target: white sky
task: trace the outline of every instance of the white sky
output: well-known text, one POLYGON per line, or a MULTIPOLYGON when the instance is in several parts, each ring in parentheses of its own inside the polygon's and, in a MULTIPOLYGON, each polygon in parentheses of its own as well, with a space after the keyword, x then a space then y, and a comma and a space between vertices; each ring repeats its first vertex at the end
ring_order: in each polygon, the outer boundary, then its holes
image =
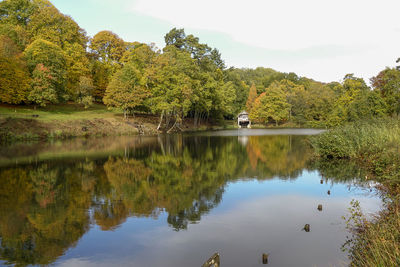
POLYGON ((228 66, 243 67, 270 67, 283 72, 295 72, 299 75, 327 82, 340 80, 349 72, 368 80, 386 67, 393 67, 397 58, 400 57, 400 0, 249 0, 243 1, 229 0, 88 0, 83 2, 79 0, 53 0, 52 2, 63 12, 70 15, 92 35, 99 31, 106 29, 112 30, 127 41, 154 42, 160 47, 164 46, 163 37, 172 27, 185 28, 186 34, 195 34, 201 41, 219 49, 228 66))
POLYGON ((251 67, 260 66, 272 67, 285 72, 293 71, 300 74, 324 81, 337 80, 341 79, 346 73, 353 72, 367 79, 376 74, 386 66, 393 66, 396 60, 400 55, 400 0, 261 0, 248 0, 244 1, 226 0, 205 0, 199 1, 177 0, 137 0, 130 4, 130 10, 166 21, 175 26, 187 29, 204 30, 220 33, 243 47, 250 50, 238 49, 240 54, 229 54, 229 42, 226 47, 219 47, 226 61, 230 65, 251 67), (255 55, 251 49, 256 49, 260 55, 255 55), (225 48, 228 52, 224 54, 225 48))

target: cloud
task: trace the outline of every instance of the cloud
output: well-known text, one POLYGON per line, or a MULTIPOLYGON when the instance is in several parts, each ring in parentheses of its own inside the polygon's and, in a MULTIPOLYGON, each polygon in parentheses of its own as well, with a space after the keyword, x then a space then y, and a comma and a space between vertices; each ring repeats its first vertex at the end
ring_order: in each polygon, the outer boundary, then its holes
POLYGON ((172 24, 181 27, 208 30, 226 33, 239 42, 259 47, 278 49, 297 49, 330 44, 360 44, 375 41, 372 39, 385 36, 389 27, 380 27, 386 25, 392 25, 396 23, 396 13, 400 6, 400 2, 396 0, 373 1, 357 0, 350 1, 344 0, 327 1, 313 0, 300 1, 296 0, 251 0, 243 1, 221 0, 217 1, 213 0, 193 1, 184 0, 154 1, 138 0, 131 4, 131 10, 167 21, 172 24), (367 34, 374 32, 375 37, 367 34))
POLYGON ((248 0, 244 1, 230 0, 205 0, 201 1, 187 0, 112 0, 91 0, 87 1, 73 0, 53 0, 54 4, 63 12, 71 15, 92 36, 102 30, 112 30, 127 41, 154 42, 160 47, 164 46, 163 36, 173 27, 185 28, 186 33, 191 33, 200 38, 201 42, 219 49, 228 66, 240 67, 270 67, 283 72, 294 72, 300 75, 326 82, 341 80, 348 73, 352 73, 367 80, 386 67, 395 66, 395 61, 400 55, 400 24, 397 13, 400 8, 400 0, 301 0, 248 0))

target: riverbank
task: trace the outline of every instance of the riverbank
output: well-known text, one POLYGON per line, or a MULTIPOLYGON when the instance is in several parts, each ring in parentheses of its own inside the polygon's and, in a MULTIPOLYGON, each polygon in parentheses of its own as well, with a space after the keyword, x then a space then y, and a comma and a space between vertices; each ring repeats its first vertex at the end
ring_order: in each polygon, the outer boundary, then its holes
MULTIPOLYGON (((68 104, 52 105, 42 108, 35 108, 32 106, 15 106, 2 104, 0 107, 0 142, 64 139, 68 138, 77 137, 116 136, 125 136, 142 134, 149 135, 153 135, 159 133, 157 129, 159 121, 159 117, 154 115, 144 114, 137 114, 126 119, 123 117, 123 113, 119 110, 111 110, 101 104, 96 104, 85 110, 81 105, 73 104, 68 104)), ((236 120, 213 122, 202 122, 195 128, 193 119, 187 118, 183 122, 180 128, 183 132, 194 132, 212 130, 237 129, 236 120)), ((256 124, 251 126, 255 129, 284 129, 303 128, 301 125, 288 122, 279 126, 256 124)))
POLYGON ((358 203, 354 202, 349 210, 351 215, 347 220, 347 224, 353 235, 347 243, 350 254, 351 266, 400 266, 400 141, 400 121, 394 119, 352 123, 326 132, 318 136, 311 138, 311 143, 319 157, 330 159, 336 159, 340 158, 357 161, 368 169, 370 176, 365 176, 365 180, 372 179, 382 184, 381 192, 386 200, 385 208, 371 220, 368 221, 362 213, 358 203))
MULTIPOLYGON (((106 136, 123 136, 143 134, 147 135, 151 135, 159 133, 157 129, 159 117, 153 115, 141 114, 125 119, 121 111, 117 110, 108 110, 105 105, 97 104, 85 110, 81 105, 74 104, 65 104, 61 105, 51 105, 44 108, 38 108, 36 109, 32 106, 22 106, 0 105, 0 142, 27 141, 38 140, 64 139, 73 137, 106 136)), ((188 132, 223 129, 233 129, 235 126, 233 121, 219 125, 208 123, 203 123, 195 127, 192 120, 188 119, 183 122, 182 130, 188 132)))

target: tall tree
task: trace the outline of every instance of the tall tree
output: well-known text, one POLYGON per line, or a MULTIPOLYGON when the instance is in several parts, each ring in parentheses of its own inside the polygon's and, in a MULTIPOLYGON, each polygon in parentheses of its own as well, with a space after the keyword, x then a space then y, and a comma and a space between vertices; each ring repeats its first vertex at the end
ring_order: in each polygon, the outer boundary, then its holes
POLYGON ((400 70, 393 68, 387 68, 382 71, 375 77, 371 78, 372 85, 374 89, 380 91, 381 95, 387 104, 388 110, 389 115, 400 115, 400 70))
POLYGON ((153 73, 154 86, 152 89, 151 109, 155 113, 161 114, 161 122, 164 114, 166 118, 166 125, 168 126, 171 118, 175 118, 175 122, 181 122, 182 118, 188 114, 192 101, 193 89, 196 85, 196 81, 192 78, 196 71, 196 66, 189 53, 180 50, 173 46, 168 46, 164 49, 164 53, 157 57, 155 64, 155 70, 153 73))
POLYGON ((38 39, 31 44, 25 49, 24 54, 26 58, 29 70, 33 73, 38 64, 42 64, 50 73, 54 83, 55 89, 57 91, 57 95, 59 99, 64 99, 68 98, 68 97, 65 91, 66 77, 67 73, 66 68, 66 57, 64 51, 58 46, 50 42, 44 40, 38 39))
POLYGON ((257 91, 257 89, 254 83, 250 86, 248 98, 246 104, 247 113, 248 112, 250 113, 252 110, 254 103, 258 96, 257 91))
POLYGON ((57 8, 47 0, 32 0, 38 7, 36 11, 31 15, 27 29, 30 35, 32 40, 42 39, 53 43, 64 49, 65 45, 77 43, 83 47, 85 47, 88 40, 86 33, 72 18, 59 12, 57 8))
POLYGON ((110 31, 101 31, 94 36, 90 43, 90 48, 100 61, 105 62, 115 63, 119 63, 122 57, 125 50, 125 42, 116 34, 110 31))
POLYGON ((74 44, 67 43, 64 49, 65 53, 66 65, 66 72, 67 70, 66 77, 67 81, 66 86, 66 90, 72 99, 76 98, 79 91, 80 82, 82 77, 88 77, 90 73, 89 65, 89 60, 87 57, 85 49, 81 45, 77 43, 72 43, 74 44))
POLYGON ((186 35, 184 31, 184 29, 178 29, 174 28, 171 30, 164 37, 166 45, 174 45, 176 48, 180 49, 184 47, 186 35))
POLYGON ((287 103, 290 104, 289 119, 290 121, 292 118, 292 116, 297 117, 303 117, 304 107, 304 103, 305 89, 303 85, 298 85, 291 81, 286 79, 284 79, 279 82, 282 86, 282 88, 286 96, 287 103))
POLYGON ((107 106, 121 108, 124 112, 124 116, 127 117, 128 112, 136 110, 139 107, 144 105, 144 102, 150 93, 148 89, 144 86, 143 81, 143 77, 138 69, 132 64, 126 64, 122 69, 116 72, 107 88, 103 101, 107 106))
POLYGON ((350 108, 354 103, 363 94, 367 94, 370 90, 370 89, 362 78, 358 78, 351 74, 347 74, 344 78, 343 83, 334 87, 334 90, 338 96, 337 100, 335 102, 334 107, 328 119, 329 121, 329 125, 333 126, 341 124, 347 121, 351 121, 353 116, 350 115, 350 108))

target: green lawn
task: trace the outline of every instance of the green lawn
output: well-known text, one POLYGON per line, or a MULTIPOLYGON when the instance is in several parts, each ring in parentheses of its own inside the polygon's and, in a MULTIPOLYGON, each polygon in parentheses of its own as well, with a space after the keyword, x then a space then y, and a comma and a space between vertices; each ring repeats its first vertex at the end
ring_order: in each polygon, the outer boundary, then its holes
POLYGON ((44 107, 39 107, 35 110, 33 106, 22 106, 0 105, 0 118, 10 117, 17 118, 33 118, 34 113, 35 114, 40 116, 36 118, 41 121, 62 120, 90 119, 99 118, 103 118, 110 117, 121 116, 121 112, 117 110, 108 110, 107 107, 101 104, 95 104, 91 107, 85 110, 82 106, 75 104, 62 104, 60 105, 51 105, 44 107))

